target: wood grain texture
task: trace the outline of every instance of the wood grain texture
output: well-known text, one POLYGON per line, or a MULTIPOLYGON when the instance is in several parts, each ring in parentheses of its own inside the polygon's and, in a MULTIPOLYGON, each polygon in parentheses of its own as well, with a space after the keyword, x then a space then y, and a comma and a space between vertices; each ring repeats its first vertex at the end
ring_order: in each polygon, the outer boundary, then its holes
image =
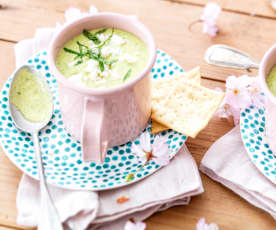
POLYGON ((8 226, 1 226, 0 224, 0 230, 15 230, 17 228, 6 227, 8 226))
POLYGON ((223 10, 244 14, 270 18, 276 18, 276 11, 272 8, 270 4, 270 0, 253 1, 251 0, 234 1, 224 0, 211 0, 213 1, 205 0, 165 0, 163 1, 177 2, 185 4, 189 4, 203 6, 207 3, 210 2, 215 2, 219 4, 221 6, 223 10))
MULTIPOLYGON (((236 47, 246 51, 259 61, 264 53, 275 41, 275 35, 270 31, 275 31, 276 25, 270 12, 257 0, 247 8, 245 3, 250 1, 233 1, 221 0, 220 4, 227 10, 219 17, 220 34, 212 40, 201 32, 201 24, 195 24, 190 31, 187 27, 199 18, 206 0, 179 0, 175 1, 153 0, 122 0, 118 1, 106 0, 66 0, 59 1, 53 0, 12 0, 6 1, 0 0, 7 7, 0 11, 0 64, 1 68, 0 81, 1 87, 14 68, 13 43, 1 41, 1 39, 15 41, 33 36, 36 28, 46 26, 54 26, 57 21, 64 22, 63 14, 66 9, 71 6, 86 10, 92 2, 102 11, 110 11, 128 14, 136 14, 148 26, 155 36, 158 47, 162 48, 174 58, 187 70, 197 65, 201 65, 201 71, 204 77, 202 84, 211 88, 219 87, 223 88, 225 78, 232 73, 238 75, 247 72, 210 66, 203 62, 204 52, 208 46, 217 43, 222 43, 236 47), (255 5, 258 17, 247 16, 255 5), (236 10, 240 6, 241 11, 236 10)), ((271 230, 275 228, 275 222, 269 215, 254 207, 231 191, 201 174, 205 190, 204 194, 193 198, 189 206, 179 206, 154 215, 147 220, 148 230, 172 230, 195 229, 195 225, 199 218, 204 217, 210 222, 215 222, 219 224, 222 230, 250 229, 255 230, 271 230)), ((6 158, 0 149, 0 230, 6 230, 10 228, 24 229, 16 224, 16 209, 15 202, 17 187, 22 173, 6 158)), ((224 120, 214 117, 206 128, 194 139, 189 138, 187 142, 188 146, 198 165, 204 154, 213 142, 230 130, 234 126, 224 120)), ((253 71, 250 75, 256 75, 257 71, 253 71)))
MULTIPOLYGON (((128 14, 136 14, 152 31, 156 39, 158 47, 162 48, 170 53, 173 57, 177 59, 184 68, 189 69, 193 67, 196 63, 201 66, 203 75, 209 78, 214 78, 223 80, 231 74, 240 75, 248 72, 244 70, 230 70, 226 68, 219 68, 211 66, 205 63, 203 59, 205 50, 212 44, 221 43, 241 49, 248 53, 258 61, 260 61, 266 50, 275 43, 275 34, 268 31, 276 31, 276 24, 274 20, 270 19, 238 14, 231 12, 223 12, 220 17, 218 22, 220 29, 220 34, 216 37, 212 39, 201 32, 202 26, 200 23, 196 24, 189 30, 189 25, 198 19, 202 12, 202 7, 198 6, 168 2, 157 0, 141 0, 137 1, 121 0, 119 5, 116 1, 108 0, 96 0, 92 2, 102 11, 110 11, 128 14), (151 12, 154 8, 154 14, 151 12)), ((46 26, 54 26, 56 21, 63 21, 63 12, 70 4, 66 2, 62 5, 62 1, 49 1, 49 6, 45 6, 48 2, 40 0, 35 1, 11 0, 10 7, 2 11, 0 15, 0 38, 17 41, 33 35, 37 27, 46 26), (34 6, 30 7, 32 1, 34 6), (41 2, 42 7, 38 7, 41 2), (58 10, 54 9, 57 5, 58 10), (64 4, 63 11, 61 10, 64 4)), ((78 6, 83 9, 87 9, 90 3, 87 1, 74 3, 73 6, 78 6)), ((254 70, 250 75, 256 75, 258 71, 254 70)))

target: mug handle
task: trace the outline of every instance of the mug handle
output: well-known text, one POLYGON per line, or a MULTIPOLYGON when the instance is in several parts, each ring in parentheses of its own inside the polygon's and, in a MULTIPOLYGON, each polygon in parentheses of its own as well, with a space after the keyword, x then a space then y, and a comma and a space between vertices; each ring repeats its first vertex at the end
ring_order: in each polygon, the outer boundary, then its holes
POLYGON ((103 134, 104 112, 104 99, 92 100, 88 97, 84 97, 84 110, 82 119, 81 134, 81 138, 83 158, 84 162, 91 161, 99 163, 103 163, 107 150, 108 145, 108 141, 106 139, 103 134))

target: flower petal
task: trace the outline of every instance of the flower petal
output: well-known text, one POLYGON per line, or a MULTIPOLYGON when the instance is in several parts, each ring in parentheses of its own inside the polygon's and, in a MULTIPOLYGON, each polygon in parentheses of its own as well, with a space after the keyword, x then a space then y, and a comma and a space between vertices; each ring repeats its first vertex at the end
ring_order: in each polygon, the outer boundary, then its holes
POLYGON ((164 166, 169 164, 170 160, 170 159, 169 155, 162 155, 154 158, 153 159, 156 163, 157 164, 161 166, 164 166))
POLYGON ((143 133, 142 133, 139 139, 140 139, 140 145, 145 152, 151 152, 151 148, 150 135, 148 131, 147 131, 143 133))
POLYGON ((133 144, 131 148, 131 152, 135 154, 140 157, 145 157, 146 154, 143 150, 139 145, 133 144))
POLYGON ((129 221, 127 221, 125 225, 124 230, 145 230, 146 228, 146 224, 143 222, 136 222, 136 223, 129 221))
POLYGON ((205 218, 201 218, 198 222, 196 226, 196 230, 207 230, 207 226, 208 227, 205 221, 205 218))
POLYGON ((98 9, 93 5, 91 5, 89 9, 89 13, 91 14, 95 14, 98 13, 98 9))

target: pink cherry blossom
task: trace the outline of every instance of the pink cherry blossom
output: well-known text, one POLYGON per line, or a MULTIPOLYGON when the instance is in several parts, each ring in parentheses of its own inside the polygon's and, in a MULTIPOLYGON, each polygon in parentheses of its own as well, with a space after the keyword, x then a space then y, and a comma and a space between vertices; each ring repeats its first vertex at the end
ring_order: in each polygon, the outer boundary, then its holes
MULTIPOLYGON (((232 114, 230 108, 230 107, 227 103, 226 105, 225 99, 226 98, 224 98, 220 106, 216 112, 216 115, 222 118, 229 118, 232 114)), ((219 92, 223 92, 223 90, 221 88, 217 87, 214 89, 219 92)))
POLYGON ((143 133, 142 133, 139 139, 140 143, 139 145, 134 144, 132 147, 132 151, 138 155, 144 162, 148 161, 149 156, 158 164, 162 166, 167 165, 170 161, 170 151, 166 142, 166 138, 164 137, 158 136, 156 137, 152 145, 149 132, 145 132, 143 133))
POLYGON ((218 225, 214 223, 208 224, 207 224, 204 218, 201 218, 198 222, 196 226, 196 230, 219 230, 218 226, 216 226, 218 225))
POLYGON ((248 90, 251 97, 251 104, 259 108, 264 108, 265 100, 264 102, 265 98, 262 94, 261 88, 261 84, 258 77, 251 77, 251 81, 249 87, 248 85, 248 90))
POLYGON ((146 228, 146 224, 143 222, 135 222, 135 223, 131 221, 127 221, 125 225, 124 230, 145 230, 146 228))
MULTIPOLYGON (((243 109, 251 105, 253 105, 260 108, 264 108, 264 97, 262 94, 260 86, 259 78, 255 77, 250 77, 246 75, 243 75, 238 78, 234 76, 229 76, 226 81, 226 95, 220 107, 217 111, 217 115, 222 118, 228 118, 232 116, 234 120, 235 125, 239 125, 240 113, 241 109, 243 109)), ((216 90, 221 91, 223 90, 217 88, 216 90)))
POLYGON ((270 0, 271 6, 275 11, 276 9, 276 0, 270 0))
POLYGON ((98 12, 97 8, 95 6, 91 5, 88 13, 86 12, 81 12, 81 10, 77 8, 70 8, 65 11, 65 16, 66 22, 71 22, 73 21, 81 18, 88 15, 95 14, 98 12))
POLYGON ((229 76, 226 81, 226 89, 227 87, 226 93, 225 100, 227 104, 234 108, 244 108, 250 105, 251 103, 251 98, 249 92, 247 88, 248 82, 243 78, 240 79, 234 76, 229 76))
POLYGON ((215 36, 218 31, 218 26, 217 28, 216 22, 221 11, 221 7, 216 3, 212 2, 211 3, 207 3, 205 7, 204 8, 202 16, 200 18, 203 22, 203 32, 208 34, 213 37, 214 36, 215 36))

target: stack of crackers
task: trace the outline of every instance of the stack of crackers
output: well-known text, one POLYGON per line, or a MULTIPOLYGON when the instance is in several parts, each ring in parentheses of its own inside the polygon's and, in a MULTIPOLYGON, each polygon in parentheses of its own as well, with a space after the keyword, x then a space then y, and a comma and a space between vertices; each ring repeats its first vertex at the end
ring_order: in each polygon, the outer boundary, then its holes
POLYGON ((154 80, 152 84, 152 133, 157 133, 168 129, 172 129, 188 136, 195 138, 200 131, 205 128, 212 117, 221 104, 224 97, 224 93, 209 89, 200 85, 200 68, 197 67, 186 73, 166 79, 154 80))

